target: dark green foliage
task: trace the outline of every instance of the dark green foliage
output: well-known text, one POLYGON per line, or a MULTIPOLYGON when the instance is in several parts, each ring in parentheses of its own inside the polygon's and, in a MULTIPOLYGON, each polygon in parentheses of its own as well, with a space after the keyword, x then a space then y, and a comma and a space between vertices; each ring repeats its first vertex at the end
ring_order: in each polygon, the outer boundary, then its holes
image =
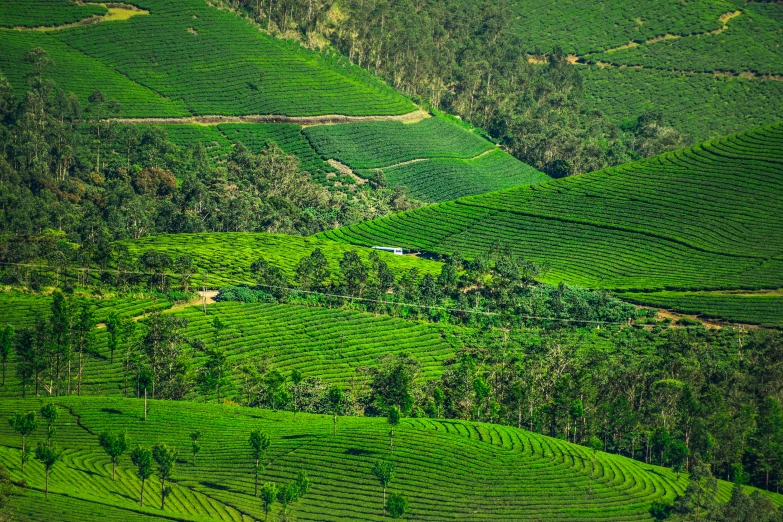
POLYGON ((57 406, 51 403, 47 403, 42 407, 40 411, 41 417, 46 423, 47 427, 47 441, 51 440, 55 433, 56 429, 54 425, 58 418, 59 414, 57 406))
POLYGON ((37 424, 34 412, 29 412, 26 414, 17 413, 14 417, 9 418, 9 423, 12 429, 21 436, 21 451, 20 455, 21 459, 21 471, 24 472, 24 466, 25 462, 29 457, 29 453, 26 447, 26 438, 37 429, 37 424))
POLYGON ((48 498, 49 486, 49 476, 51 470, 61 457, 61 452, 57 451, 57 449, 51 441, 45 443, 39 442, 35 450, 35 459, 41 463, 45 470, 46 479, 45 494, 46 498, 48 498))
POLYGON ((402 518, 407 510, 407 501, 400 493, 390 493, 386 505, 386 510, 391 518, 402 518))
POLYGON ((137 476, 141 481, 140 498, 140 504, 143 508, 144 502, 144 486, 147 479, 151 476, 153 471, 152 466, 152 450, 138 446, 130 452, 130 460, 136 468, 135 472, 137 476))
POLYGON ((177 453, 176 449, 170 447, 162 443, 159 443, 152 447, 152 457, 157 465, 157 474, 161 482, 161 510, 165 510, 165 499, 167 492, 165 484, 166 480, 171 476, 176 461, 177 453))
POLYGON ((131 442, 126 432, 114 432, 106 431, 99 435, 98 443, 110 458, 112 463, 112 480, 116 480, 116 466, 120 457, 127 452, 130 447, 131 442))
POLYGON ((262 485, 260 492, 261 499, 264 509, 265 521, 268 520, 268 516, 270 509, 273 504, 277 499, 278 495, 278 488, 275 484, 270 482, 267 482, 262 485))
POLYGON ((372 473, 381 486, 382 487, 383 497, 382 504, 384 517, 385 516, 387 504, 386 495, 386 491, 388 486, 393 479, 396 468, 394 462, 386 460, 377 460, 372 469, 372 473))
POLYGON ((268 434, 264 433, 259 430, 253 430, 250 434, 249 443, 251 447, 251 454, 255 463, 254 467, 255 471, 255 491, 254 495, 258 496, 258 479, 260 470, 262 467, 261 461, 265 454, 271 444, 271 439, 268 434))

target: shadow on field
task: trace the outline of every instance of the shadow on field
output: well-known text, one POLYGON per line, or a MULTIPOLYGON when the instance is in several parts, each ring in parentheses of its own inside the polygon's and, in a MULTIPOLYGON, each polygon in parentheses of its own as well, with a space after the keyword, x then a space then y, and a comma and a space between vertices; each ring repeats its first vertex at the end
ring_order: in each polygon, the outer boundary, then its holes
POLYGON ((102 408, 100 411, 103 413, 113 414, 118 415, 122 415, 123 413, 122 411, 112 408, 102 408))
POLYGON ((227 491, 230 487, 212 482, 206 481, 201 481, 200 484, 201 485, 208 488, 213 489, 224 491, 227 491))
POLYGON ((345 455, 346 454, 354 456, 365 456, 373 454, 373 452, 368 450, 356 448, 350 448, 345 451, 345 455))

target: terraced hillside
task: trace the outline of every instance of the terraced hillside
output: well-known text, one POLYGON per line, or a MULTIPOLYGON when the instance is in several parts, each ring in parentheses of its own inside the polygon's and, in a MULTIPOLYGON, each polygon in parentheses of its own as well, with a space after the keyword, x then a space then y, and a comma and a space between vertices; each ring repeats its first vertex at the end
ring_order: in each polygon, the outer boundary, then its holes
POLYGON ((412 196, 423 201, 434 202, 516 186, 533 184, 549 179, 546 175, 517 160, 465 126, 452 121, 441 115, 415 123, 383 122, 362 123, 334 126, 312 126, 303 131, 317 152, 324 158, 336 160, 366 179, 376 179, 380 172, 390 185, 408 187, 412 196))
POLYGON ((783 7, 777 3, 708 0, 700 2, 635 2, 628 0, 614 0, 595 5, 571 0, 555 3, 545 0, 535 0, 531 2, 518 2, 519 10, 516 26, 528 52, 548 52, 555 44, 583 64, 585 95, 604 113, 618 123, 650 109, 663 110, 670 122, 697 141, 744 130, 783 118, 783 82, 779 81, 783 74, 780 47, 783 42, 783 7))
MULTIPOLYGON (((275 40, 227 10, 219 10, 200 0, 141 0, 135 3, 138 8, 149 11, 149 15, 132 17, 126 20, 81 25, 48 32, 28 32, 5 29, 0 31, 0 70, 6 75, 19 95, 25 91, 24 75, 31 69, 23 60, 24 53, 32 47, 41 47, 49 52, 55 64, 49 73, 66 92, 75 92, 86 106, 88 94, 100 87, 109 98, 116 98, 122 106, 122 116, 187 116, 194 114, 242 115, 247 114, 273 114, 295 116, 330 114, 363 115, 407 113, 415 109, 413 104, 364 71, 336 57, 304 50, 295 42, 275 40)), ((13 4, 40 17, 46 16, 48 3, 25 0, 13 4)), ((43 25, 52 25, 64 20, 61 11, 55 11, 43 25)), ((15 17, 4 18, 0 10, 0 26, 17 25, 15 17)))
MULTIPOLYGON (((297 520, 381 520, 381 490, 370 471, 376 459, 388 457, 388 427, 384 419, 343 417, 338 423, 337 436, 332 435, 332 417, 303 414, 294 423, 291 413, 200 404, 151 401, 147 422, 142 420, 142 400, 69 398, 53 401, 62 407, 54 442, 66 451, 50 477, 50 501, 41 501, 44 477, 40 463, 28 461, 23 476, 19 470, 19 439, 5 423, 0 424, 0 460, 17 480, 24 477, 27 486, 13 502, 14 511, 32 521, 57 519, 69 521, 157 519, 243 521, 263 519, 263 506, 253 494, 253 466, 247 441, 251 429, 262 429, 273 441, 263 461, 262 481, 282 483, 292 480, 301 469, 307 472, 311 485, 310 492, 293 505, 289 514, 297 520), (97 444, 97 435, 106 429, 127 431, 133 442, 147 447, 161 441, 180 450, 164 511, 160 511, 160 482, 154 477, 147 482, 144 508, 137 506, 140 484, 126 455, 120 459, 116 482, 111 479, 111 463, 97 444), (189 455, 190 440, 188 434, 198 426, 202 447, 194 466, 189 455)), ((480 520, 507 518, 518 520, 649 520, 649 506, 654 499, 672 498, 685 487, 687 479, 665 468, 656 467, 509 427, 455 421, 405 419, 395 432, 394 460, 398 466, 389 490, 402 493, 408 501, 407 519, 480 520)), ((2 416, 41 407, 39 400, 8 401, 0 403, 2 416)), ((726 501, 730 492, 728 483, 720 482, 720 497, 726 501)), ((45 437, 41 429, 27 440, 33 443, 45 437)), ((781 496, 768 493, 774 503, 781 505, 781 496)), ((280 505, 274 505, 271 516, 280 517, 280 505)))
MULTIPOLYGON (((300 259, 310 255, 314 249, 320 248, 329 263, 329 268, 333 277, 339 273, 339 261, 346 252, 356 250, 360 258, 366 262, 369 255, 373 250, 318 239, 313 237, 289 236, 280 234, 219 232, 215 233, 178 234, 151 236, 125 242, 132 257, 137 257, 151 249, 176 257, 188 254, 197 270, 192 279, 194 284, 215 288, 232 284, 255 284, 255 276, 250 273, 250 266, 255 260, 262 258, 281 269, 288 278, 293 279, 296 266, 300 259)), ((386 252, 376 251, 396 276, 413 268, 417 268, 421 276, 428 274, 437 275, 441 269, 441 263, 408 256, 397 256, 386 252)))
POLYGON ((543 279, 556 283, 560 281, 589 287, 619 289, 640 289, 775 288, 783 286, 783 244, 780 239, 783 226, 783 201, 779 196, 783 182, 783 125, 776 124, 628 165, 536 185, 465 198, 323 233, 319 237, 361 245, 380 243, 440 253, 460 252, 470 257, 486 251, 498 241, 512 248, 517 255, 550 265, 543 279))
POLYGON ((739 293, 713 292, 665 292, 634 293, 632 292, 619 294, 618 296, 633 302, 648 306, 666 307, 681 313, 694 314, 704 318, 716 319, 742 323, 755 324, 767 327, 779 328, 783 327, 783 295, 777 292, 739 293))

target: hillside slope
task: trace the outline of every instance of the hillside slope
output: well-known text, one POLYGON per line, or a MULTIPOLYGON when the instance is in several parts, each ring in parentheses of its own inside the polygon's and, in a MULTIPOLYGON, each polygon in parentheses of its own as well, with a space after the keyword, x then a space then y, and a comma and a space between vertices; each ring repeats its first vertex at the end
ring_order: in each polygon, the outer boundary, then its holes
MULTIPOLYGON (((140 0, 134 4, 150 13, 123 20, 82 25, 49 32, 28 32, 0 28, 0 70, 8 77, 18 94, 26 89, 23 77, 31 68, 22 58, 30 47, 41 47, 49 52, 55 63, 52 74, 60 87, 77 94, 84 105, 93 89, 101 88, 108 98, 115 98, 121 103, 123 116, 162 116, 270 114, 297 116, 332 114, 363 115, 408 113, 415 108, 411 102, 362 70, 336 57, 305 50, 297 42, 279 40, 267 35, 229 11, 217 9, 200 0, 140 0)), ((24 0, 23 5, 40 19, 47 13, 48 3, 24 0)), ((64 15, 53 12, 50 25, 62 20, 64 15)), ((0 26, 17 23, 0 19, 0 26)))
POLYGON ((783 201, 779 196, 783 187, 783 124, 776 124, 628 165, 536 185, 471 197, 323 233, 319 237, 359 244, 385 244, 440 253, 460 252, 470 257, 485 252, 497 241, 512 248, 518 256, 550 264, 544 280, 613 289, 783 287, 783 201))
MULTIPOLYGON (((47 520, 61 509, 65 520, 132 520, 141 513, 155 519, 248 521, 265 517, 259 498, 254 498, 252 462, 247 441, 251 429, 258 428, 270 434, 273 443, 263 461, 262 481, 288 482, 305 469, 311 482, 310 492, 293 505, 291 513, 297 520, 381 520, 381 490, 370 471, 375 460, 390 456, 386 419, 345 417, 338 421, 337 436, 332 435, 332 417, 301 414, 295 423, 291 413, 200 404, 151 401, 147 422, 140 419, 143 406, 141 400, 69 398, 53 401, 66 408, 56 426, 55 442, 64 449, 63 462, 56 466, 50 480, 50 502, 41 502, 39 493, 44 487, 43 468, 35 461, 28 462, 24 476, 19 471, 19 439, 4 422, 0 426, 0 460, 16 479, 24 477, 28 486, 13 504, 26 520, 47 520), (127 430, 134 443, 148 446, 161 441, 180 450, 165 511, 160 511, 160 481, 151 477, 146 488, 144 509, 137 505, 140 484, 127 457, 120 458, 117 481, 111 481, 111 464, 97 444, 97 434, 105 430, 127 430), (191 431, 197 426, 201 433, 202 448, 194 467, 189 452, 191 431)), ((389 490, 404 494, 409 503, 407 519, 470 520, 496 520, 500 517, 519 520, 649 520, 649 505, 654 499, 672 498, 685 487, 687 477, 669 470, 592 450, 514 428, 468 422, 406 418, 395 432, 394 460, 398 466, 389 490)), ((3 416, 41 406, 38 400, 1 402, 0 412, 3 416)), ((720 498, 727 500, 730 485, 721 481, 720 498)), ((44 436, 39 429, 27 442, 35 442, 44 436)), ((769 497, 778 505, 782 497, 769 493, 769 497)), ((279 517, 279 505, 273 506, 272 516, 279 517)))

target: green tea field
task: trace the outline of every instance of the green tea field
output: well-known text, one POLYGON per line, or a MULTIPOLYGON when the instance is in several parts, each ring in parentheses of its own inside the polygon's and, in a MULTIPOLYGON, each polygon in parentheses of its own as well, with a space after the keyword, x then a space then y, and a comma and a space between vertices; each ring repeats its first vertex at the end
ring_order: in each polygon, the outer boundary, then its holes
POLYGON ((407 248, 442 253, 460 252, 470 257, 485 252, 499 241, 524 258, 549 264, 544 279, 556 283, 560 281, 590 287, 616 289, 667 289, 776 288, 783 286, 783 245, 778 239, 783 227, 781 202, 783 125, 773 125, 624 166, 531 186, 466 198, 324 233, 320 237, 362 245, 381 243, 407 248))
MULTIPOLYGON (((389 457, 388 430, 384 419, 342 417, 337 424, 337 436, 332 435, 332 417, 300 414, 295 422, 291 413, 203 404, 150 401, 147 421, 142 420, 143 400, 64 398, 52 402, 61 406, 54 441, 64 451, 61 462, 53 468, 50 479, 50 500, 43 503, 44 471, 36 461, 26 463, 24 475, 19 470, 20 438, 4 423, 0 424, 0 460, 15 479, 24 478, 28 486, 12 504, 14 511, 31 521, 66 520, 149 520, 250 521, 264 518, 262 503, 253 496, 253 463, 247 439, 252 428, 269 433, 271 444, 263 460, 262 481, 284 483, 304 469, 310 481, 310 491, 288 509, 295 520, 381 520, 382 490, 370 471, 375 460, 389 457), (169 485, 165 511, 160 509, 160 482, 156 477, 147 480, 144 508, 138 505, 140 486, 127 455, 119 459, 116 481, 111 479, 111 462, 97 444, 97 435, 106 430, 126 430, 133 443, 148 447, 162 441, 180 452, 169 485), (189 433, 198 427, 202 449, 192 463, 189 433)), ((649 520, 648 508, 654 499, 671 499, 685 487, 686 475, 609 454, 513 428, 477 423, 413 418, 404 420, 395 432, 395 473, 388 491, 403 493, 408 500, 407 519, 476 520, 507 518, 518 520, 649 520)), ((40 400, 4 400, 0 407, 1 416, 40 408, 40 400)), ((731 485, 720 482, 720 498, 727 500, 731 485)), ((28 437, 28 445, 44 438, 43 428, 28 437)), ((271 514, 276 520, 281 514, 279 505, 274 505, 271 514)), ((779 506, 783 501, 779 495, 767 494, 779 506)))
MULTIPOLYGON (((347 251, 355 250, 364 262, 373 250, 315 238, 261 233, 198 233, 151 236, 124 243, 133 257, 137 257, 149 250, 155 250, 175 257, 185 254, 190 255, 197 270, 192 279, 194 284, 215 288, 229 284, 255 284, 255 277, 250 272, 250 266, 255 260, 262 258, 281 269, 288 278, 293 278, 296 265, 302 257, 309 256, 315 248, 320 248, 329 263, 330 272, 337 274, 340 260, 347 251)), ((397 256, 386 252, 376 251, 396 275, 416 267, 421 275, 430 274, 437 275, 441 268, 441 263, 410 256, 397 256)))
MULTIPOLYGON (((121 115, 136 117, 187 116, 194 114, 238 115, 247 114, 275 114, 291 116, 330 114, 365 115, 406 113, 414 110, 413 104, 364 71, 335 56, 305 50, 296 42, 273 39, 228 10, 219 10, 200 0, 146 0, 137 2, 137 7, 149 11, 148 15, 65 28, 48 32, 26 32, 0 28, 0 46, 3 50, 0 68, 20 95, 27 88, 22 76, 31 69, 22 58, 31 46, 48 50, 54 63, 51 74, 60 87, 79 96, 83 104, 87 106, 87 95, 98 87, 121 103, 121 115), (300 96, 305 89, 309 96, 300 96)), ((60 9, 42 24, 53 25, 79 15, 60 9)), ((20 24, 15 15, 6 20, 0 10, 0 27, 20 24)), ((47 16, 39 7, 30 9, 38 17, 47 16)), ((36 4, 31 0, 23 0, 23 6, 36 4)))

